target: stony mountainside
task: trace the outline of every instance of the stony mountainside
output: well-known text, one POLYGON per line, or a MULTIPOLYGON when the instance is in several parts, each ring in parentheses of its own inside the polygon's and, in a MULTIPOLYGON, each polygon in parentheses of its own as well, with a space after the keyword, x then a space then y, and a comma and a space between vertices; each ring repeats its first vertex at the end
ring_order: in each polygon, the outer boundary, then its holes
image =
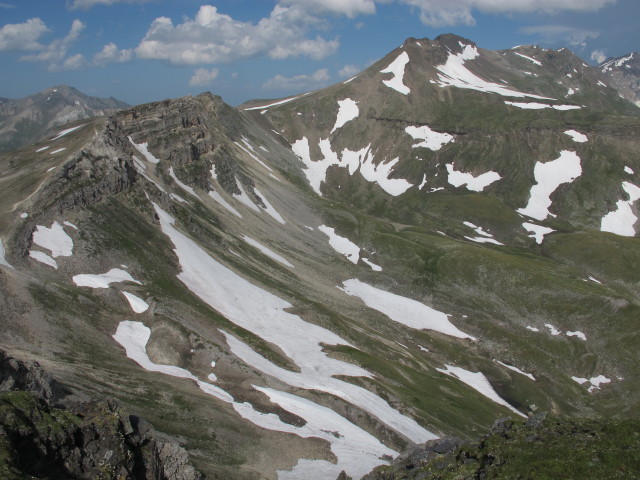
POLYGON ((559 417, 636 417, 640 398, 638 342, 640 248, 635 227, 640 190, 640 110, 603 82, 601 74, 567 50, 553 51, 527 46, 499 52, 484 50, 464 38, 448 35, 432 39, 411 39, 363 72, 341 84, 287 99, 250 102, 236 110, 210 94, 142 105, 61 129, 56 136, 0 156, 0 308, 0 346, 41 361, 76 395, 108 395, 182 444, 198 470, 215 478, 335 478, 341 473, 357 479, 409 446, 451 435, 469 439, 487 431, 498 416, 526 417, 544 409, 559 417))
POLYGON ((635 52, 618 58, 609 59, 598 66, 602 73, 608 78, 610 85, 617 89, 623 97, 634 103, 640 107, 640 53, 635 52))
POLYGON ((59 85, 21 99, 14 99, 0 98, 0 152, 12 150, 21 146, 31 144, 42 139, 51 132, 53 128, 83 119, 111 114, 118 110, 129 107, 129 105, 114 98, 105 99, 86 95, 74 88, 64 85, 59 85))

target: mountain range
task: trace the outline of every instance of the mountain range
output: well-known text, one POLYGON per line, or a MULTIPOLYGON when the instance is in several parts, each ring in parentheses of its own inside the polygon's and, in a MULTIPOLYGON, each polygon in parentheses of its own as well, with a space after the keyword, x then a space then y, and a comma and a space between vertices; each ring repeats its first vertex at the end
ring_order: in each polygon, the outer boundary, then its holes
POLYGON ((186 448, 196 469, 213 478, 360 478, 410 446, 452 434, 467 440, 487 431, 497 417, 525 418, 543 410, 559 417, 637 418, 639 395, 640 246, 635 228, 640 187, 640 109, 621 95, 600 67, 590 67, 567 49, 550 50, 530 45, 492 52, 453 34, 432 39, 411 39, 354 77, 327 88, 279 100, 248 102, 234 109, 211 93, 131 107, 108 116, 73 122, 36 143, 0 155, 0 278, 1 346, 12 355, 37 360, 68 388, 72 398, 111 396, 186 448))

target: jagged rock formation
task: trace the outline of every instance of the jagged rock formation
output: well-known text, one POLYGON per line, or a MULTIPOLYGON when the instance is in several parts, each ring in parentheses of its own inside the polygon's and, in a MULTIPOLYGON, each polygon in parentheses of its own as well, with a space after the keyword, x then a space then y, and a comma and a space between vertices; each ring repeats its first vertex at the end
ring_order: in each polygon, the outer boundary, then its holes
POLYGON ((189 463, 186 451, 174 444, 156 440, 149 424, 139 417, 124 413, 113 399, 79 404, 69 409, 53 405, 49 402, 60 395, 53 394, 61 391, 61 386, 35 362, 25 363, 2 353, 0 396, 0 478, 32 478, 164 480, 196 480, 202 478, 189 463))
POLYGON ((60 85, 21 99, 0 98, 0 152, 12 150, 35 142, 52 133, 54 128, 73 122, 93 117, 108 115, 129 105, 112 97, 107 99, 88 96, 72 87, 60 85))

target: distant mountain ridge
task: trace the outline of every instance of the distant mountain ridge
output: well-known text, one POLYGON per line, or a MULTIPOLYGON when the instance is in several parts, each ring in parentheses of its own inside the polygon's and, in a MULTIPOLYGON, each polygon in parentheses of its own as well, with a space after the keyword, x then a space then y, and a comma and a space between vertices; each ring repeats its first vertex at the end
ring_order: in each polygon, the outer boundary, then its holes
POLYGON ((0 98, 0 151, 7 151, 36 142, 45 136, 54 128, 72 122, 88 118, 112 114, 121 109, 129 107, 128 104, 112 97, 106 99, 86 95, 71 86, 59 85, 20 99, 0 98))
POLYGON ((612 86, 618 90, 622 96, 640 107, 640 53, 633 52, 627 55, 607 60, 598 66, 602 73, 608 78, 612 86))

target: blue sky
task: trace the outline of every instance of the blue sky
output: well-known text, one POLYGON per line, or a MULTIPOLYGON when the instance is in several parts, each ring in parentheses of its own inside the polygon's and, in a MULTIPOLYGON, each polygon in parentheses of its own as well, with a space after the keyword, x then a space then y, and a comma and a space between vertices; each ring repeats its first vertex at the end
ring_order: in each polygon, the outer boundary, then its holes
POLYGON ((442 33, 456 33, 487 49, 503 49, 522 44, 535 44, 548 48, 567 47, 590 63, 640 50, 640 0, 208 0, 4 0, 0 0, 0 97, 19 98, 58 84, 69 84, 88 94, 103 97, 112 96, 132 104, 212 91, 234 106, 248 99, 282 97, 336 83, 367 67, 403 42, 406 37, 433 38, 442 33))

